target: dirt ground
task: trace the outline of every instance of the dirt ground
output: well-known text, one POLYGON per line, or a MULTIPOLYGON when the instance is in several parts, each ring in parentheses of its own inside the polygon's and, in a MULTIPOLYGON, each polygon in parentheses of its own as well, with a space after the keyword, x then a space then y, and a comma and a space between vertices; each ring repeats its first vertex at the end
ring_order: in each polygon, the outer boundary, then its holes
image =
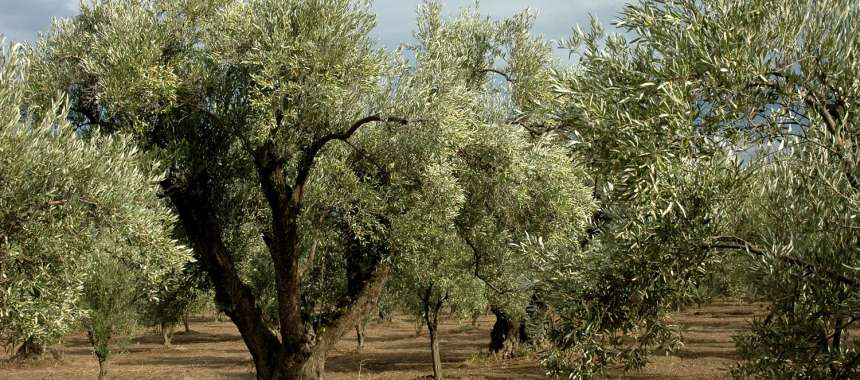
MULTIPOLYGON (((190 333, 176 333, 172 348, 161 347, 160 334, 151 331, 131 342, 122 354, 115 356, 110 371, 112 379, 253 379, 253 365, 240 337, 233 324, 200 317, 192 320, 190 333)), ((728 378, 726 370, 736 359, 731 336, 740 329, 745 328, 750 318, 762 310, 762 306, 722 301, 698 308, 691 309, 678 315, 676 320, 686 327, 685 348, 676 354, 654 356, 651 363, 644 370, 631 373, 613 373, 611 379, 717 379, 728 378)), ((427 334, 415 338, 415 325, 409 318, 397 317, 391 322, 369 324, 364 350, 356 352, 355 334, 348 334, 329 355, 326 365, 326 379, 424 379, 432 372, 427 334)), ((492 315, 480 319, 477 327, 452 321, 444 322, 441 331, 443 368, 448 379, 546 379, 535 359, 498 360, 488 355, 486 347, 493 321, 492 315)), ((83 334, 75 334, 67 337, 63 343, 53 347, 60 357, 33 362, 17 363, 6 362, 7 354, 0 354, 0 379, 12 380, 37 379, 92 379, 97 377, 97 363, 83 334)))

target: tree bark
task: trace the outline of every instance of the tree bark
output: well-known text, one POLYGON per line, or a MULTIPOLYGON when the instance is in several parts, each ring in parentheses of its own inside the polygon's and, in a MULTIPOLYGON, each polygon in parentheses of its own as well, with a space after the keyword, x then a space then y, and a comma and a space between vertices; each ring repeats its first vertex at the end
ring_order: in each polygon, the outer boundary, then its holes
POLYGON ((186 334, 190 332, 189 321, 189 316, 187 311, 183 316, 184 331, 186 334))
POLYGON ((493 308, 492 312, 495 314, 496 318, 491 334, 490 351, 497 354, 501 354, 504 358, 509 358, 514 356, 520 345, 525 339, 525 327, 522 322, 513 319, 501 310, 497 308, 493 308))
MULTIPOLYGON (((303 148, 293 183, 289 183, 284 165, 287 160, 271 141, 254 150, 253 154, 261 188, 271 212, 271 223, 262 236, 274 264, 277 295, 280 338, 266 327, 262 313, 251 290, 240 278, 233 262, 233 256, 223 239, 223 230, 214 199, 213 181, 205 170, 190 176, 178 175, 172 171, 160 186, 176 209, 194 250, 213 283, 217 303, 236 325, 254 360, 258 379, 317 379, 322 377, 326 351, 375 306, 390 271, 388 266, 379 261, 374 262, 368 277, 360 280, 357 297, 347 297, 338 308, 338 313, 328 318, 315 330, 321 333, 316 335, 310 319, 302 313, 301 292, 302 270, 298 262, 301 256, 299 226, 304 188, 317 155, 328 142, 336 140, 345 141, 363 125, 379 121, 405 124, 405 120, 375 115, 358 120, 345 132, 326 135, 303 148)), ((276 124, 280 127, 281 116, 276 116, 276 124)))
POLYGON ((172 326, 166 323, 162 322, 160 325, 160 327, 163 339, 163 346, 166 347, 171 347, 172 333, 172 326))
POLYGON ((364 345, 365 335, 364 333, 366 324, 362 323, 360 323, 355 326, 356 333, 357 347, 357 351, 360 352, 362 351, 364 345))
POLYGON ((173 177, 169 177, 161 183, 162 189, 176 209, 183 226, 194 250, 213 283, 216 295, 216 302, 222 310, 236 325, 254 361, 258 379, 277 378, 275 370, 283 354, 278 338, 264 326, 261 309, 257 305, 251 290, 239 277, 229 251, 224 243, 221 224, 207 195, 208 177, 205 173, 192 178, 184 187, 176 183, 173 177))
POLYGON ((99 369, 98 380, 107 380, 108 378, 109 361, 107 359, 99 358, 98 359, 99 369))
POLYGON ((44 346, 38 343, 32 338, 28 338, 17 350, 14 359, 19 360, 39 359, 44 354, 45 350, 44 346))
POLYGON ((428 323, 428 330, 430 338, 432 359, 433 363, 433 371, 434 379, 439 380, 443 379, 442 368, 441 356, 440 352, 438 332, 438 324, 434 322, 435 323, 428 323))
POLYGON ((443 296, 440 295, 438 299, 433 300, 433 291, 434 285, 431 283, 422 297, 422 301, 424 310, 424 318, 429 332, 433 369, 433 375, 435 380, 442 380, 443 378, 441 355, 439 344, 438 327, 438 319, 440 310, 448 297, 448 292, 443 296))

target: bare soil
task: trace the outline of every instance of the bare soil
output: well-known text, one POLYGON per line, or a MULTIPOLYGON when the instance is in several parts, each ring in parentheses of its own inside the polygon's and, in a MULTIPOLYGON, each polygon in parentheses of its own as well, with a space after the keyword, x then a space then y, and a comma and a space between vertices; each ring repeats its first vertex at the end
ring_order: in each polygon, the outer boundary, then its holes
MULTIPOLYGON (((254 379, 253 366, 250 356, 233 324, 200 317, 192 320, 190 333, 176 333, 172 348, 162 348, 160 334, 151 331, 131 341, 124 352, 114 357, 109 374, 112 379, 254 379)), ((703 307, 687 310, 676 317, 677 322, 686 327, 684 349, 671 355, 655 354, 650 363, 644 370, 630 373, 616 372, 609 377, 615 379, 728 379, 727 368, 737 360, 731 338, 737 331, 745 328, 752 317, 762 312, 763 306, 724 300, 703 307)), ((357 352, 354 334, 347 335, 329 355, 326 365, 326 379, 425 379, 432 373, 427 332, 415 338, 415 325, 410 318, 396 317, 390 322, 372 322, 368 327, 364 350, 357 352)), ((547 379, 534 357, 508 360, 497 359, 487 353, 490 329, 494 320, 491 315, 479 319, 477 326, 451 321, 441 322, 442 358, 446 377, 452 379, 547 379)), ((92 379, 97 377, 98 367, 84 334, 69 335, 61 344, 51 347, 59 358, 25 362, 7 362, 8 354, 0 354, 0 379, 14 380, 35 379, 92 379)))

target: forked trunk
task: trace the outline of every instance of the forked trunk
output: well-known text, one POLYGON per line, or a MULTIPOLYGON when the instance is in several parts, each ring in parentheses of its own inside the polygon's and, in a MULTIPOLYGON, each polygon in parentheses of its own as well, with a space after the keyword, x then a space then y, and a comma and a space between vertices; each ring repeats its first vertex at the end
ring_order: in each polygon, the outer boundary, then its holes
MULTIPOLYGON (((270 161, 263 156, 258 163, 264 192, 273 210, 272 230, 263 234, 263 239, 270 252, 275 268, 278 301, 280 338, 265 326, 263 314, 251 289, 239 276, 230 250, 223 240, 224 233, 209 196, 209 176, 204 172, 186 182, 186 187, 177 186, 172 175, 162 181, 161 186, 176 208, 183 226, 215 288, 216 301, 236 325, 253 359, 258 380, 314 380, 322 378, 327 350, 372 310, 378 300, 390 271, 390 267, 377 260, 366 267, 366 275, 350 280, 351 303, 331 322, 317 330, 317 336, 304 326, 308 325, 301 312, 300 288, 298 219, 303 180, 297 180, 290 197, 280 193, 286 183, 277 160, 270 161)), ((303 163, 298 177, 306 177, 310 163, 303 163)))

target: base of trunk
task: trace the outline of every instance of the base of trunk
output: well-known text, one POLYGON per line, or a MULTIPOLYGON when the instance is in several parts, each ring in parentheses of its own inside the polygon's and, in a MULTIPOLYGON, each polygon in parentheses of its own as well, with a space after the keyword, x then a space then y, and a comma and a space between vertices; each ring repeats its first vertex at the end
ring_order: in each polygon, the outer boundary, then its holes
POLYGON ((525 327, 523 323, 512 319, 502 312, 498 310, 493 310, 496 317, 496 321, 491 332, 490 351, 498 355, 508 358, 516 356, 521 344, 526 340, 525 327))
POLYGON ((163 346, 166 347, 171 347, 172 341, 172 326, 170 326, 166 324, 161 324, 161 329, 163 340, 163 346))
POLYGON ((43 356, 45 352, 45 348, 41 344, 37 343, 31 339, 27 339, 18 349, 15 354, 13 358, 17 360, 34 360, 39 359, 43 356))
POLYGON ((108 376, 109 361, 105 360, 99 360, 99 371, 98 380, 107 380, 108 376))

